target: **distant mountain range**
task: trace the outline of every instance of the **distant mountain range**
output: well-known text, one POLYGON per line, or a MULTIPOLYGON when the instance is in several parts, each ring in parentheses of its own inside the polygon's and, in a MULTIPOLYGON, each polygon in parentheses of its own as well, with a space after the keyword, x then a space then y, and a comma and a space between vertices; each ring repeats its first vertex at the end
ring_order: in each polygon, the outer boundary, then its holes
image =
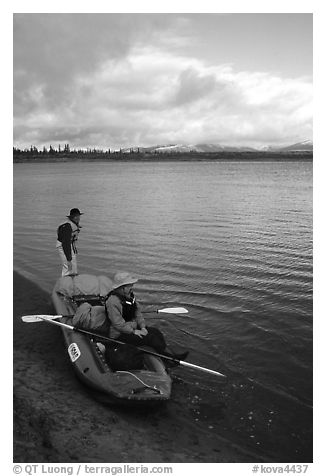
MULTIPOLYGON (((313 151, 313 142, 309 140, 304 141, 286 146, 269 146, 258 149, 247 147, 224 146, 219 144, 178 144, 158 145, 150 147, 140 147, 138 152, 159 153, 163 153, 180 152, 178 153, 197 152, 205 153, 214 152, 255 152, 263 151, 276 152, 280 152, 313 151)), ((139 148, 126 148, 121 151, 127 154, 131 149, 136 150, 139 148)))
POLYGON ((262 150, 275 151, 285 151, 283 152, 290 151, 294 152, 297 151, 313 151, 313 142, 309 140, 304 140, 306 141, 299 142, 288 146, 280 147, 269 147, 262 150))

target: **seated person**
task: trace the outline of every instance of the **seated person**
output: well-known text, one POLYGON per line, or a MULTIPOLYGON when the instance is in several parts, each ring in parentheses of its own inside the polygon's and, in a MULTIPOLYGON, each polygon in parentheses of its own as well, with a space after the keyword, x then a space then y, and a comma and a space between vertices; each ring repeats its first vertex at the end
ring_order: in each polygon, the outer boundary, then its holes
POLYGON ((177 353, 168 352, 164 336, 159 329, 152 327, 147 327, 144 317, 142 315, 139 303, 136 300, 133 293, 133 286, 138 280, 126 272, 119 272, 114 275, 112 289, 108 296, 105 304, 110 325, 109 337, 130 344, 137 346, 147 346, 151 347, 158 353, 180 360, 184 360, 187 356, 189 352, 177 353))

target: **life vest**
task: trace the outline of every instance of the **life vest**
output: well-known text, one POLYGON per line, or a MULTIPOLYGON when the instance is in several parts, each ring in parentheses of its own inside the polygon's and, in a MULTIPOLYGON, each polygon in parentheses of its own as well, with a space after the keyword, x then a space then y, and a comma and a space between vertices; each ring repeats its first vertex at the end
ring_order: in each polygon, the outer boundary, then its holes
POLYGON ((57 236, 58 242, 62 243, 62 238, 60 235, 60 231, 62 226, 66 224, 68 224, 72 227, 71 244, 72 248, 75 254, 77 254, 76 241, 78 240, 78 236, 81 227, 77 225, 72 221, 68 219, 59 226, 57 230, 57 236))
POLYGON ((136 301, 134 297, 128 298, 128 299, 123 297, 117 293, 113 292, 109 294, 113 294, 118 297, 122 305, 122 315, 123 319, 127 322, 131 321, 135 319, 136 310, 137 306, 136 301))

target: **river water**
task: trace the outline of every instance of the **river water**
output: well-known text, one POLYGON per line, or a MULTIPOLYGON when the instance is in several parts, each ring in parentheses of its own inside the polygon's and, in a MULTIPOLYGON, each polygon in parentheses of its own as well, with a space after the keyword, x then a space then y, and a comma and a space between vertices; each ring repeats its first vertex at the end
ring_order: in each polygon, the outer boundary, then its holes
MULTIPOLYGON (((134 290, 146 309, 171 306, 185 306, 189 311, 189 315, 160 317, 156 322, 172 343, 181 344, 190 349, 189 361, 225 373, 228 378, 225 384, 207 374, 183 368, 175 370, 178 377, 194 386, 198 400, 198 415, 213 423, 219 434, 242 446, 247 446, 277 461, 312 461, 312 161, 301 161, 161 162, 122 162, 14 164, 14 269, 49 292, 60 273, 60 262, 55 247, 57 227, 71 208, 77 207, 83 212, 78 250, 79 273, 111 276, 118 270, 129 270, 140 278, 134 290)), ((154 314, 148 320, 153 326, 154 314)))

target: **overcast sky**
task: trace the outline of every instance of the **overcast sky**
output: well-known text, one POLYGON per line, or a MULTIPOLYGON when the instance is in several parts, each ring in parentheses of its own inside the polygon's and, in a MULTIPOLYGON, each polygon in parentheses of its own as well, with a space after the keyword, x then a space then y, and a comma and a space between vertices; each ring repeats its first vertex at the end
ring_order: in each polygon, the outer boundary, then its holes
POLYGON ((295 13, 285 14, 79 14, 30 14, 14 14, 14 145, 23 148, 32 145, 39 147, 69 143, 72 148, 84 147, 113 148, 167 144, 188 144, 209 143, 260 147, 268 145, 284 145, 312 138, 312 15, 295 13))

